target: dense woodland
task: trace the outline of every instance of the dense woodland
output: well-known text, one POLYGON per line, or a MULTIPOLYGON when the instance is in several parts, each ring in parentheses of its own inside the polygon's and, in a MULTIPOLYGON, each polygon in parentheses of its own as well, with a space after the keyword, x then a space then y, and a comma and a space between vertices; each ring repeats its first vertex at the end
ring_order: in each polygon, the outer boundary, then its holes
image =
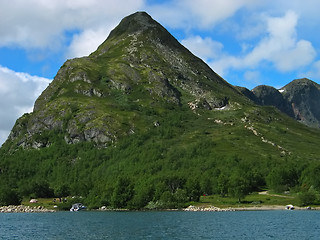
POLYGON ((96 148, 93 143, 84 142, 72 145, 66 144, 58 132, 47 132, 48 136, 42 135, 55 141, 49 148, 27 150, 19 149, 13 154, 7 154, 6 145, 1 150, 0 205, 17 204, 24 197, 34 198, 51 197, 81 196, 90 208, 97 208, 103 205, 115 208, 139 209, 143 208, 156 209, 182 207, 193 201, 198 201, 201 195, 219 194, 226 197, 231 196, 241 200, 247 194, 267 188, 276 192, 290 191, 295 192, 304 192, 308 197, 307 201, 314 203, 318 202, 317 195, 320 190, 320 163, 316 161, 297 161, 292 157, 288 156, 275 159, 271 156, 261 159, 254 156, 240 157, 231 152, 227 154, 219 154, 214 151, 216 142, 199 138, 186 146, 172 148, 171 134, 176 134, 169 129, 163 130, 156 128, 148 133, 130 136, 122 140, 115 146, 103 149, 96 148))

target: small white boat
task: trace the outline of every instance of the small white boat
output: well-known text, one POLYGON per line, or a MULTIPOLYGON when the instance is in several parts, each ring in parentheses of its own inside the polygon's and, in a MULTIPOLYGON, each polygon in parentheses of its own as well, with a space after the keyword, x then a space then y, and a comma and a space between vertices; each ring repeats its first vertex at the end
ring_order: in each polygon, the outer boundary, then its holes
POLYGON ((70 209, 71 212, 78 211, 86 209, 86 205, 85 207, 82 203, 75 203, 75 205, 74 203, 70 209))
POLYGON ((286 205, 286 209, 289 210, 294 210, 295 209, 293 205, 289 204, 290 205, 286 205))

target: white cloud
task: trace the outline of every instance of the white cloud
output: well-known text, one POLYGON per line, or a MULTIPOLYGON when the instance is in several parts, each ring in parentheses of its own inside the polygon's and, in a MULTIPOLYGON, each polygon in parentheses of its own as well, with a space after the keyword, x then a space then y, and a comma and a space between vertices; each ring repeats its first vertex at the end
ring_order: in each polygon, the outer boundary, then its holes
POLYGON ((83 32, 74 36, 71 43, 67 54, 67 58, 71 58, 78 57, 86 56, 95 51, 100 44, 106 39, 106 37, 110 31, 110 29, 104 28, 99 28, 101 29, 94 30, 90 29, 86 30, 83 32))
POLYGON ((7 68, 0 66, 0 97, 1 101, 0 108, 0 145, 5 141, 15 121, 24 113, 32 111, 33 105, 36 99, 40 94, 48 85, 50 81, 49 79, 34 76, 24 73, 15 72, 7 68))
POLYGON ((302 78, 305 77, 306 77, 310 79, 317 80, 319 81, 320 79, 320 60, 315 62, 314 62, 310 68, 308 72, 307 72, 302 73, 298 76, 302 78))
POLYGON ((199 57, 205 61, 216 58, 220 55, 224 45, 219 42, 215 41, 208 37, 204 38, 200 36, 193 36, 188 38, 181 41, 182 44, 187 48, 195 55, 199 57))
MULTIPOLYGON (((197 19, 200 19, 195 23, 199 24, 199 27, 206 27, 204 28, 211 27, 215 24, 234 15, 238 10, 242 8, 251 5, 256 1, 250 0, 227 0, 229 1, 223 0, 196 0, 198 1, 191 0, 187 0, 183 2, 190 10, 193 16, 197 19)), ((190 19, 193 21, 193 18, 190 19)))
POLYGON ((0 130, 0 148, 1 146, 8 137, 10 133, 10 130, 0 130))
POLYGON ((305 40, 298 40, 297 37, 296 28, 298 20, 298 17, 296 13, 292 11, 287 11, 283 17, 268 17, 265 19, 266 25, 267 36, 262 38, 258 43, 251 51, 246 53, 242 56, 238 57, 227 55, 211 64, 216 67, 218 72, 223 75, 230 69, 237 69, 254 68, 265 61, 272 63, 276 69, 282 72, 292 71, 310 64, 314 59, 316 55, 316 51, 310 42, 305 40))
POLYGON ((89 29, 95 29, 104 27, 108 30, 116 24, 122 17, 139 9, 143 4, 143 0, 93 0, 89 1, 85 0, 56 0, 52 1, 40 0, 30 0, 26 1, 16 0, 11 0, 9 4, 7 1, 0 1, 0 7, 1 11, 0 18, 0 46, 19 46, 23 48, 60 48, 65 40, 64 32, 76 29, 76 30, 85 31, 89 29))
POLYGON ((198 1, 190 0, 176 0, 156 5, 152 5, 147 7, 155 18, 160 20, 163 23, 175 28, 182 28, 186 30, 193 28, 211 28, 220 22, 232 16, 239 10, 246 7, 250 7, 257 4, 257 1, 253 0, 196 0, 198 1))
POLYGON ((310 64, 314 59, 316 55, 316 52, 312 45, 309 41, 303 40, 301 40, 297 42, 293 48, 289 49, 285 49, 282 51, 277 52, 272 59, 276 66, 278 70, 282 72, 286 72, 291 71, 310 64))
POLYGON ((258 71, 245 71, 243 75, 243 80, 245 81, 241 83, 241 87, 242 86, 246 85, 245 86, 250 89, 262 84, 261 81, 261 73, 258 71))
MULTIPOLYGON (((150 6, 143 4, 142 0, 136 2, 131 0, 136 3, 136 8, 144 6, 148 10, 150 10, 151 14, 154 18, 162 23, 166 23, 173 27, 188 29, 195 27, 206 28, 212 28, 212 26, 225 19, 233 15, 238 10, 255 2, 252 0, 229 0, 228 2, 224 0, 201 0, 197 1, 189 0, 181 1, 177 0, 150 6)), ((106 20, 104 21, 96 21, 96 25, 91 24, 86 26, 81 33, 74 36, 67 54, 69 58, 87 55, 96 49, 101 42, 106 38, 108 32, 115 26, 116 22, 114 22, 108 26, 101 26, 101 22, 109 22, 106 20)), ((203 39, 204 42, 211 44, 209 49, 212 49, 214 41, 207 39, 203 39)), ((131 9, 135 7, 129 6, 127 1, 124 5, 127 9, 131 9)), ((125 14, 118 13, 119 21, 125 14)), ((200 50, 199 42, 197 47, 199 52, 200 50)), ((96 9, 97 13, 94 14, 99 14, 99 10, 96 9)), ((119 9, 115 9, 113 12, 119 11, 119 9)), ((85 7, 90 9, 91 5, 85 7)), ((190 41, 195 39, 185 39, 190 41)), ((114 16, 110 20, 114 20, 114 16)), ((80 3, 80 8, 83 6, 80 3)), ((200 54, 203 55, 204 51, 200 54)))
POLYGON ((259 71, 246 71, 244 74, 244 80, 251 84, 256 86, 261 84, 260 78, 261 80, 261 75, 259 71))
POLYGON ((308 0, 304 1, 298 0, 290 0, 292 1, 284 0, 277 0, 277 1, 276 5, 274 2, 270 1, 265 1, 264 4, 264 8, 266 11, 279 13, 284 11, 287 9, 291 9, 296 12, 300 15, 303 15, 304 18, 315 19, 313 18, 318 19, 319 15, 320 2, 317 0, 308 0))

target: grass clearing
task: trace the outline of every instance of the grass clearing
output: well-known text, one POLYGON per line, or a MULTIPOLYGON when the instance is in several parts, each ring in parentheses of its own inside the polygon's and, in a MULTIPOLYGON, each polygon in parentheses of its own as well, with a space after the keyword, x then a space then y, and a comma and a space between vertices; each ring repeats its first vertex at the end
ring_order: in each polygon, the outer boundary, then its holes
POLYGON ((30 203, 30 198, 24 198, 21 203, 23 205, 33 207, 38 207, 40 206, 47 209, 52 210, 68 210, 71 208, 72 204, 78 202, 82 202, 80 201, 82 200, 69 197, 65 197, 67 198, 61 198, 61 200, 58 198, 36 198, 37 202, 33 203, 30 203))
POLYGON ((277 206, 281 205, 285 207, 286 205, 291 204, 295 206, 299 205, 299 201, 296 195, 292 195, 288 194, 289 195, 266 194, 260 194, 256 192, 246 196, 239 204, 238 199, 229 197, 222 197, 219 195, 201 196, 199 203, 195 203, 196 206, 207 206, 212 205, 220 208, 237 207, 246 207, 267 206, 277 206))

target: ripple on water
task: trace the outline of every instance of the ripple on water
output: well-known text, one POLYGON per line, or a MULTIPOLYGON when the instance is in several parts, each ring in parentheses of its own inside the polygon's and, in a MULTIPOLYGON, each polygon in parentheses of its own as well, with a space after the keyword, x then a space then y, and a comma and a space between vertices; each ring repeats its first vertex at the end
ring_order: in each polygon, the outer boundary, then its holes
POLYGON ((0 214, 0 239, 118 239, 319 239, 320 231, 320 212, 316 211, 247 211, 245 212, 80 212, 72 213, 68 212, 46 213, 12 213, 0 214))

